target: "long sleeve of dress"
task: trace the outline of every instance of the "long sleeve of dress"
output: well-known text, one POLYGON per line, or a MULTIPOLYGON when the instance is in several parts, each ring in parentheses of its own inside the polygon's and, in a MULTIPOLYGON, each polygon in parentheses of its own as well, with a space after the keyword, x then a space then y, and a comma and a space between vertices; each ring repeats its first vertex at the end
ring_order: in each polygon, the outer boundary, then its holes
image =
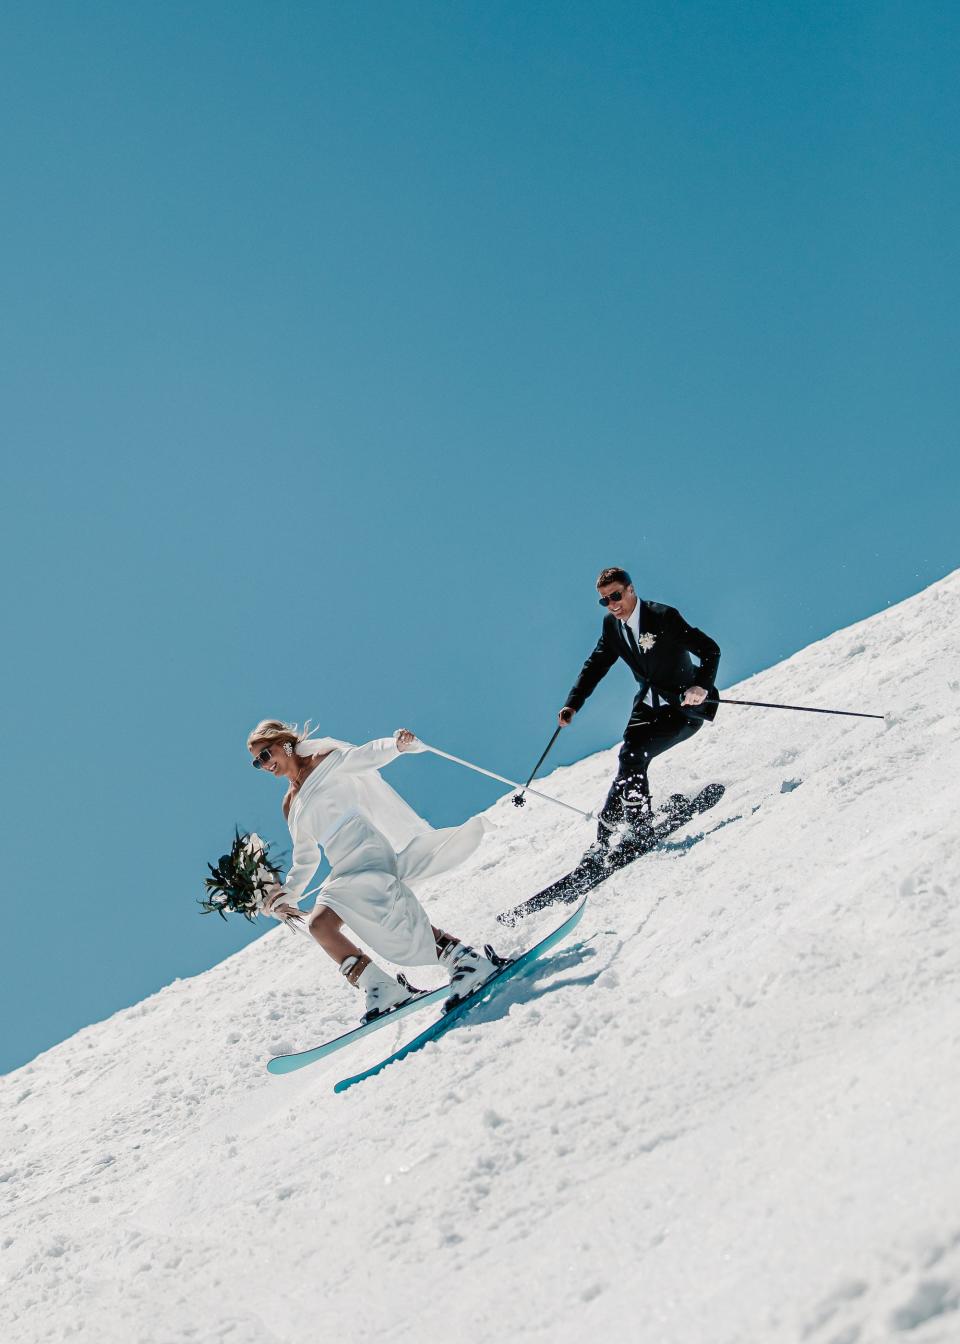
POLYGON ((298 904, 320 864, 321 854, 316 838, 311 835, 305 835, 301 832, 294 841, 291 867, 287 874, 283 884, 284 890, 290 903, 298 904))
POLYGON ((337 769, 346 773, 352 773, 374 769, 379 770, 394 760, 401 754, 393 737, 373 740, 360 746, 349 747, 343 751, 337 769))

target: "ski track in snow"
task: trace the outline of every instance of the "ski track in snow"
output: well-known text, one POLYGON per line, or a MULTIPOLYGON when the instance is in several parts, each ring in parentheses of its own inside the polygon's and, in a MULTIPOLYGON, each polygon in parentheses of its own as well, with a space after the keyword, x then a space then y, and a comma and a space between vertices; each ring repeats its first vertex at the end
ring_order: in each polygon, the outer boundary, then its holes
MULTIPOLYGON (((263 1069, 269 1054, 307 1046, 350 1026, 357 1004, 320 954, 281 928, 218 966, 83 1031, 0 1081, 0 1251, 3 1339, 25 1344, 62 1340, 125 1344, 295 1344, 314 1340, 564 1344, 592 1336, 673 1344, 944 1344, 960 1340, 960 1181, 957 1140, 960 955, 960 787, 960 570, 916 597, 818 643, 733 689, 739 697, 889 711, 886 723, 733 708, 651 769, 656 795, 723 781, 726 798, 659 851, 598 888, 574 937, 443 1039, 338 1098, 330 1089, 425 1023, 416 1016, 300 1073, 273 1079, 263 1069)), ((461 871, 420 889, 435 917, 473 939, 490 939, 494 915, 570 868, 590 830, 534 799, 519 813, 506 797, 489 812, 500 827, 461 871)), ((616 760, 613 749, 552 773, 544 789, 583 807, 597 805, 616 760)), ((550 910, 494 940, 511 952, 559 920, 550 910)))

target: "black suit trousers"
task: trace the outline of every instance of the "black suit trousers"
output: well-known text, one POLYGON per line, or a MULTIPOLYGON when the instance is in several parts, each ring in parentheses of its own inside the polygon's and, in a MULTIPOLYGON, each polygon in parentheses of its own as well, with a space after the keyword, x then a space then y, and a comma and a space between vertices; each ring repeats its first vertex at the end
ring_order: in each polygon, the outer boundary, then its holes
POLYGON ((606 820, 617 823, 624 818, 624 801, 649 803, 648 767, 651 760, 696 733, 702 726, 703 720, 689 717, 673 706, 662 704, 656 709, 644 702, 642 695, 635 697, 632 713, 624 731, 623 744, 619 753, 619 768, 601 813, 606 820))

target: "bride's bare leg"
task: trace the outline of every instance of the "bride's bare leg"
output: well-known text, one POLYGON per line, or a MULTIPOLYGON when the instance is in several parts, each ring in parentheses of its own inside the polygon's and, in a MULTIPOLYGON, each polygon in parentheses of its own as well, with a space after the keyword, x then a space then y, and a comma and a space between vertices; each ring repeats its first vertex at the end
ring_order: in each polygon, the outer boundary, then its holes
POLYGON ((353 956, 358 957, 362 955, 360 949, 355 945, 341 932, 343 920, 329 907, 320 907, 311 916, 309 922, 310 933, 324 951, 340 965, 345 958, 353 956))

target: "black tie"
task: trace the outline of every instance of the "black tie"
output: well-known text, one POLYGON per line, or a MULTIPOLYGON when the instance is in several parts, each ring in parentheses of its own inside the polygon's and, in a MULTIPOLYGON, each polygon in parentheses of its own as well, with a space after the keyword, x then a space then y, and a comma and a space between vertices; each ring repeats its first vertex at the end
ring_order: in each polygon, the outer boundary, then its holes
POLYGON ((625 629, 627 637, 627 642, 638 659, 640 658, 640 648, 636 637, 631 626, 625 623, 625 629))

